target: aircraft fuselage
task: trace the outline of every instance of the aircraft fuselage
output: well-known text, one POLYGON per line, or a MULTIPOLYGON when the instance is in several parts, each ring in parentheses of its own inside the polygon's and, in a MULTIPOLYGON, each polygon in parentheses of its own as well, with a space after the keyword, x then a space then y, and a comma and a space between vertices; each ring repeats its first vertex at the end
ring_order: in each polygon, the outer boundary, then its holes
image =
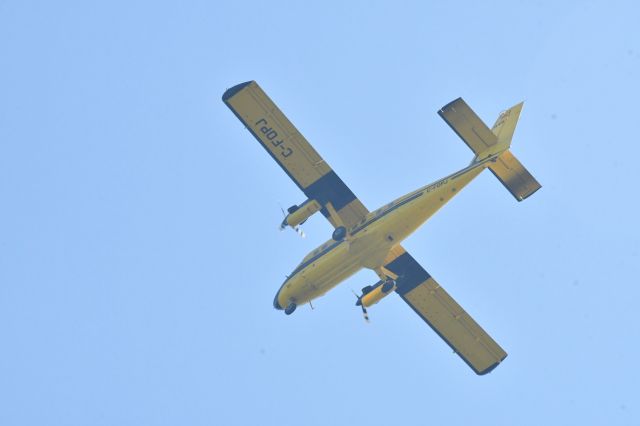
POLYGON ((402 242, 489 165, 497 157, 493 156, 480 162, 471 165, 455 173, 407 194, 369 214, 359 223, 347 230, 347 237, 341 241, 329 240, 308 254, 282 285, 274 298, 274 308, 282 309, 291 303, 299 305, 309 302, 325 293, 363 268, 375 269, 384 265, 385 259, 392 248, 402 242))

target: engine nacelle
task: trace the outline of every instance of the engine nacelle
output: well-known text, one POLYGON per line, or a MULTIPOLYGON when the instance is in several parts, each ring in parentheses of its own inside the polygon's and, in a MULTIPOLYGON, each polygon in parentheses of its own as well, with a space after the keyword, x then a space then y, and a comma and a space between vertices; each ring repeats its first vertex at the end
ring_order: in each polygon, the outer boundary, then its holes
POLYGON ((385 281, 380 281, 374 285, 363 288, 363 294, 358 300, 356 304, 358 306, 362 305, 366 308, 371 306, 377 303, 385 297, 392 293, 397 287, 395 281, 389 279, 385 281))
POLYGON ((288 210, 288 215, 286 216, 281 224, 281 228, 283 229, 288 226, 295 228, 307 220, 311 216, 315 213, 319 211, 322 207, 316 200, 307 200, 299 206, 295 205, 290 207, 288 210))

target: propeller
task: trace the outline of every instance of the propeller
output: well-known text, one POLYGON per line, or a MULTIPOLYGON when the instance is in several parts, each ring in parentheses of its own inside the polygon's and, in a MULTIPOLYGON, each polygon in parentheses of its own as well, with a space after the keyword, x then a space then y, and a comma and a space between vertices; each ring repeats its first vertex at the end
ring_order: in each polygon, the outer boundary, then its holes
MULTIPOLYGON (((282 231, 289 226, 287 225, 286 220, 287 215, 284 210, 282 206, 280 206, 281 211, 283 215, 284 219, 280 225, 279 226, 279 230, 282 231)), ((305 238, 307 236, 306 235, 299 224, 294 227, 292 227, 295 231, 301 238, 305 238)))
POLYGON ((366 308, 361 303, 360 307, 361 306, 363 314, 363 316, 366 322, 368 323, 370 322, 368 314, 366 308))
POLYGON ((357 295, 357 294, 353 289, 352 291, 357 299, 356 306, 360 306, 362 310, 363 316, 365 321, 368 323, 370 322, 369 318, 368 313, 365 306, 362 303, 361 299, 362 297, 357 295))

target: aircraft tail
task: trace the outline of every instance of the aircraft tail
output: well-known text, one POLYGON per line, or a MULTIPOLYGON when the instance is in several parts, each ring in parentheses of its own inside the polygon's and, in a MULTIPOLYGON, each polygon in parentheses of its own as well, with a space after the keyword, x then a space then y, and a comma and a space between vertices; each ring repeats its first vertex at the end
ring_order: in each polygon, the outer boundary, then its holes
POLYGON ((542 187, 536 180, 509 150, 515 129, 523 104, 520 103, 500 114, 492 129, 489 129, 462 99, 458 98, 441 109, 439 114, 468 146, 475 152, 474 162, 481 161, 490 157, 498 155, 494 162, 489 163, 488 167, 509 192, 520 202, 542 187))
POLYGON ((531 174, 508 149, 497 158, 496 162, 490 164, 489 168, 492 172, 511 194, 515 197, 517 201, 521 201, 527 198, 542 187, 531 174))
POLYGON ((491 131, 497 136, 497 145, 504 147, 504 152, 498 157, 496 161, 490 164, 489 168, 492 172, 511 194, 519 201, 521 201, 528 197, 542 187, 531 174, 509 150, 515 129, 523 105, 523 101, 513 107, 501 113, 491 131))

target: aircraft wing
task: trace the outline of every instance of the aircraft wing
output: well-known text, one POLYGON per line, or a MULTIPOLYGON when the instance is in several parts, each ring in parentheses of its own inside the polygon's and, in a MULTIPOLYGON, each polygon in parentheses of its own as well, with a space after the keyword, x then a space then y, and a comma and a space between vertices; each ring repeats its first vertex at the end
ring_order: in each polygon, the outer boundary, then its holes
POLYGON ((413 257, 400 246, 393 249, 386 261, 385 267, 389 270, 398 275, 396 291, 401 297, 478 375, 489 373, 508 355, 430 275, 413 257))
POLYGON ((349 228, 363 219, 368 213, 367 209, 267 95, 254 80, 231 87, 224 93, 222 99, 238 118, 310 200, 315 199, 322 207, 321 212, 335 227, 343 225, 349 228))

